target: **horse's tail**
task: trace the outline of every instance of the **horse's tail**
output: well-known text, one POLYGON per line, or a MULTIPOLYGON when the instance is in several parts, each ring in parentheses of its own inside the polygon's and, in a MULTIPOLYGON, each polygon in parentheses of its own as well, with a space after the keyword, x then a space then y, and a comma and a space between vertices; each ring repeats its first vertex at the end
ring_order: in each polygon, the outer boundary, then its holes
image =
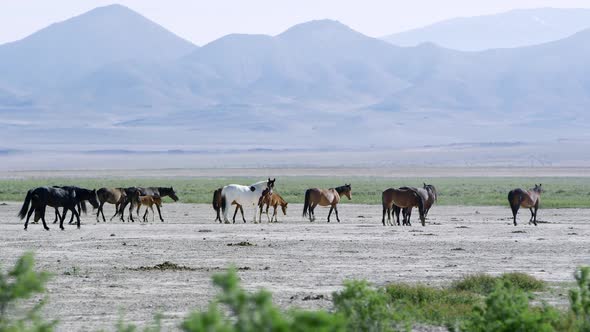
POLYGON ((219 198, 221 194, 221 190, 218 189, 214 191, 213 196, 212 202, 212 206, 214 210, 218 210, 220 208, 219 199, 219 198))
POLYGON ((413 191, 415 196, 417 197, 417 200, 420 217, 423 227, 425 224, 425 211, 424 206, 425 208, 425 203, 423 197, 417 191, 413 191))
POLYGON ((519 190, 511 190, 508 194, 508 200, 512 210, 514 211, 520 204, 523 198, 522 195, 519 190))
POLYGON ((85 201, 86 200, 81 200, 80 203, 81 211, 85 214, 87 214, 87 207, 85 201))
POLYGON ((27 213, 31 199, 33 194, 33 190, 32 189, 28 191, 26 196, 22 207, 18 214, 18 216, 21 220, 24 219, 27 213))
POLYGON ((304 205, 302 217, 307 217, 310 204, 311 190, 312 189, 308 189, 305 193, 305 196, 304 205))
POLYGON ((227 199, 225 195, 224 196, 223 192, 222 190, 221 197, 221 208, 224 215, 225 217, 225 212, 227 208, 227 199))

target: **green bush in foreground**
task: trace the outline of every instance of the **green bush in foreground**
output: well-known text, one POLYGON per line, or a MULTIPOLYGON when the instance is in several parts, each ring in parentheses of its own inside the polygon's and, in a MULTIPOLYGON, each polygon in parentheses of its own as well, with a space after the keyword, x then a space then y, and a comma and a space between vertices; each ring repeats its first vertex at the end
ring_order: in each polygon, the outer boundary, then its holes
MULTIPOLYGON (((317 331, 324 332, 357 331, 388 331, 409 330, 414 323, 446 326, 451 330, 484 332, 523 331, 537 331, 590 332, 590 267, 584 267, 575 272, 578 288, 570 291, 570 310, 560 310, 548 305, 532 306, 529 301, 529 290, 538 289, 540 281, 521 274, 510 274, 496 277, 494 285, 485 299, 480 295, 489 281, 489 276, 469 277, 459 283, 465 285, 464 290, 458 290, 456 286, 441 289, 418 285, 393 284, 378 288, 372 287, 365 281, 347 281, 342 290, 333 294, 333 312, 295 310, 283 311, 273 304, 271 294, 263 290, 251 293, 241 288, 235 268, 214 276, 213 283, 222 290, 205 311, 194 311, 181 323, 180 328, 187 332, 241 332, 266 331, 289 332, 317 331)), ((31 254, 26 254, 18 260, 13 269, 6 273, 0 271, 0 332, 18 332, 22 331, 51 332, 57 321, 45 322, 39 317, 44 301, 28 309, 19 307, 19 300, 28 299, 35 295, 44 293, 46 283, 49 277, 47 273, 34 271, 34 261, 31 254)), ((135 325, 126 323, 121 319, 116 327, 119 332, 133 332, 139 330, 135 325)), ((142 331, 148 332, 161 331, 160 316, 156 316, 155 323, 142 331)))
POLYGON ((45 302, 41 301, 28 310, 18 307, 19 300, 28 299, 37 294, 41 294, 45 292, 45 284, 49 278, 49 274, 44 272, 35 272, 33 255, 29 253, 22 256, 16 263, 12 270, 5 273, 0 270, 0 332, 5 332, 36 331, 41 332, 52 331, 57 322, 56 321, 46 322, 40 317, 40 312, 45 302))
POLYGON ((515 289, 530 292, 545 290, 545 282, 542 281, 524 273, 513 272, 511 273, 505 273, 495 277, 488 274, 478 274, 466 277, 458 281, 452 283, 451 288, 455 290, 471 292, 484 295, 490 294, 495 288, 498 281, 506 282, 515 289))
POLYGON ((590 267, 585 267, 576 272, 575 277, 578 287, 578 289, 570 290, 570 298, 571 310, 575 320, 573 324, 576 330, 584 332, 590 332, 590 267))
POLYGON ((530 306, 528 295, 526 292, 516 288, 508 281, 499 281, 496 285, 494 289, 485 300, 485 306, 477 307, 474 311, 460 326, 460 330, 474 332, 511 332, 515 331, 530 332, 544 332, 555 331, 556 327, 560 325, 560 313, 555 309, 545 305, 539 308, 530 306))
POLYGON ((248 293, 240 287, 236 270, 231 268, 228 272, 214 275, 213 280, 214 285, 221 288, 221 294, 209 306, 208 310, 203 312, 193 312, 181 325, 182 329, 187 332, 210 331, 228 332, 233 331, 246 332, 269 331, 316 331, 320 332, 345 331, 345 320, 341 316, 323 311, 297 311, 283 312, 272 303, 271 294, 263 290, 252 294, 248 293), (218 304, 226 305, 231 315, 227 317, 224 312, 220 311, 218 304))

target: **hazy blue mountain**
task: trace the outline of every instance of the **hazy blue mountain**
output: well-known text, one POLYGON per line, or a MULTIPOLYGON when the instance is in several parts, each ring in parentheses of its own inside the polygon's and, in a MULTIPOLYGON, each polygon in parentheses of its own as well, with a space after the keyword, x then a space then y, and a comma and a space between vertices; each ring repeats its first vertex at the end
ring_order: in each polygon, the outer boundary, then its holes
POLYGON ((393 34, 382 38, 395 45, 402 46, 415 46, 421 43, 430 42, 448 48, 467 51, 473 51, 497 48, 508 48, 525 46, 544 43, 561 39, 585 29, 590 28, 590 9, 571 9, 540 8, 536 9, 520 9, 498 14, 472 17, 457 18, 443 21, 424 27, 393 34))
POLYGON ((0 76, 6 82, 25 88, 44 87, 54 87, 113 62, 130 60, 142 62, 147 62, 177 59, 191 51, 197 47, 173 34, 148 19, 121 5, 111 5, 97 8, 81 15, 62 22, 53 24, 19 41, 0 45, 0 76))
POLYGON ((279 144, 291 148, 365 147, 370 146, 451 144, 458 142, 492 142, 532 140, 540 136, 550 139, 585 136, 590 129, 590 118, 586 109, 590 102, 590 29, 556 41, 533 46, 472 52, 458 51, 427 43, 412 47, 400 47, 362 34, 337 21, 321 20, 299 24, 276 36, 231 34, 198 48, 167 32, 157 25, 121 6, 108 6, 47 28, 19 42, 0 46, 0 141, 9 141, 13 137, 22 137, 17 148, 41 142, 61 147, 66 133, 75 136, 79 145, 104 143, 111 149, 134 150, 120 143, 152 145, 200 144, 199 150, 230 143, 249 148, 258 144, 279 144), (119 27, 106 33, 101 27, 106 22, 117 22, 119 27), (111 37, 117 31, 126 31, 129 41, 111 37), (270 134, 278 136, 280 140, 269 140, 270 134))

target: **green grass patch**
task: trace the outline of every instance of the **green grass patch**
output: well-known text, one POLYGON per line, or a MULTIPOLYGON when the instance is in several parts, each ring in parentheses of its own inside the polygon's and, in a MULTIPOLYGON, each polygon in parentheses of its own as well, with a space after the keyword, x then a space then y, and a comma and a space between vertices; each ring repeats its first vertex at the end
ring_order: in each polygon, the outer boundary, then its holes
POLYGON ((437 288, 421 285, 395 284, 390 284, 383 289, 385 293, 397 312, 406 320, 422 323, 436 325, 445 325, 450 326, 455 324, 473 311, 476 306, 482 304, 482 297, 477 294, 448 288, 437 288))
POLYGON ((499 276, 492 276, 488 274, 479 274, 468 276, 452 284, 451 288, 458 291, 466 291, 479 294, 486 295, 491 293, 498 282, 508 283, 512 288, 528 292, 542 291, 546 289, 546 285, 544 281, 535 278, 529 275, 522 273, 515 272, 513 273, 505 273, 499 276))
MULTIPOLYGON (((517 187, 530 188, 536 183, 542 183, 545 190, 541 202, 541 208, 581 208, 590 206, 590 178, 560 177, 539 178, 463 177, 428 178, 342 177, 305 177, 288 176, 277 178, 276 189, 289 203, 303 203, 305 190, 312 187, 328 188, 351 183, 353 191, 351 202, 344 198, 343 203, 362 204, 380 204, 382 191, 388 187, 419 186, 424 182, 434 184, 439 192, 438 205, 471 205, 508 206, 507 195, 509 190, 517 187)), ((109 177, 107 178, 84 178, 8 179, 0 180, 0 201, 23 201, 27 190, 38 186, 59 185, 76 185, 88 188, 140 186, 174 186, 182 203, 210 203, 215 189, 231 183, 250 184, 263 179, 250 177, 217 177, 213 178, 191 177, 147 178, 125 178, 109 177)))

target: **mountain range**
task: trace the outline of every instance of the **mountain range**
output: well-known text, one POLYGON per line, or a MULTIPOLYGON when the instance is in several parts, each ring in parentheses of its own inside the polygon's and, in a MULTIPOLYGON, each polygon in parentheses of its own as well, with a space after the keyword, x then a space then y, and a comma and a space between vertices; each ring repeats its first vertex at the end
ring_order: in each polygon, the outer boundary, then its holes
POLYGON ((564 38, 582 30, 590 28, 590 9, 535 8, 537 9, 519 9, 497 14, 472 17, 464 17, 451 19, 439 22, 423 27, 393 34, 383 37, 386 41, 399 46, 416 46, 422 43, 430 42, 446 48, 467 51, 479 51, 496 48, 512 48, 544 43, 564 38))
POLYGON ((425 43, 410 47, 397 46, 383 40, 366 36, 337 21, 319 20, 299 24, 276 36, 230 34, 199 48, 126 7, 112 4, 50 26, 22 40, 0 46, 0 137, 7 147, 60 146, 65 142, 86 145, 104 144, 108 146, 165 144, 169 146, 200 144, 210 147, 235 145, 256 146, 286 145, 291 148, 315 146, 321 148, 406 145, 447 144, 462 142, 532 141, 587 137, 589 121, 586 108, 590 103, 590 30, 581 30, 568 37, 532 46, 465 52, 425 43), (408 141, 407 136, 419 129, 428 132, 408 141), (281 136, 281 144, 267 139, 269 134, 281 136))

